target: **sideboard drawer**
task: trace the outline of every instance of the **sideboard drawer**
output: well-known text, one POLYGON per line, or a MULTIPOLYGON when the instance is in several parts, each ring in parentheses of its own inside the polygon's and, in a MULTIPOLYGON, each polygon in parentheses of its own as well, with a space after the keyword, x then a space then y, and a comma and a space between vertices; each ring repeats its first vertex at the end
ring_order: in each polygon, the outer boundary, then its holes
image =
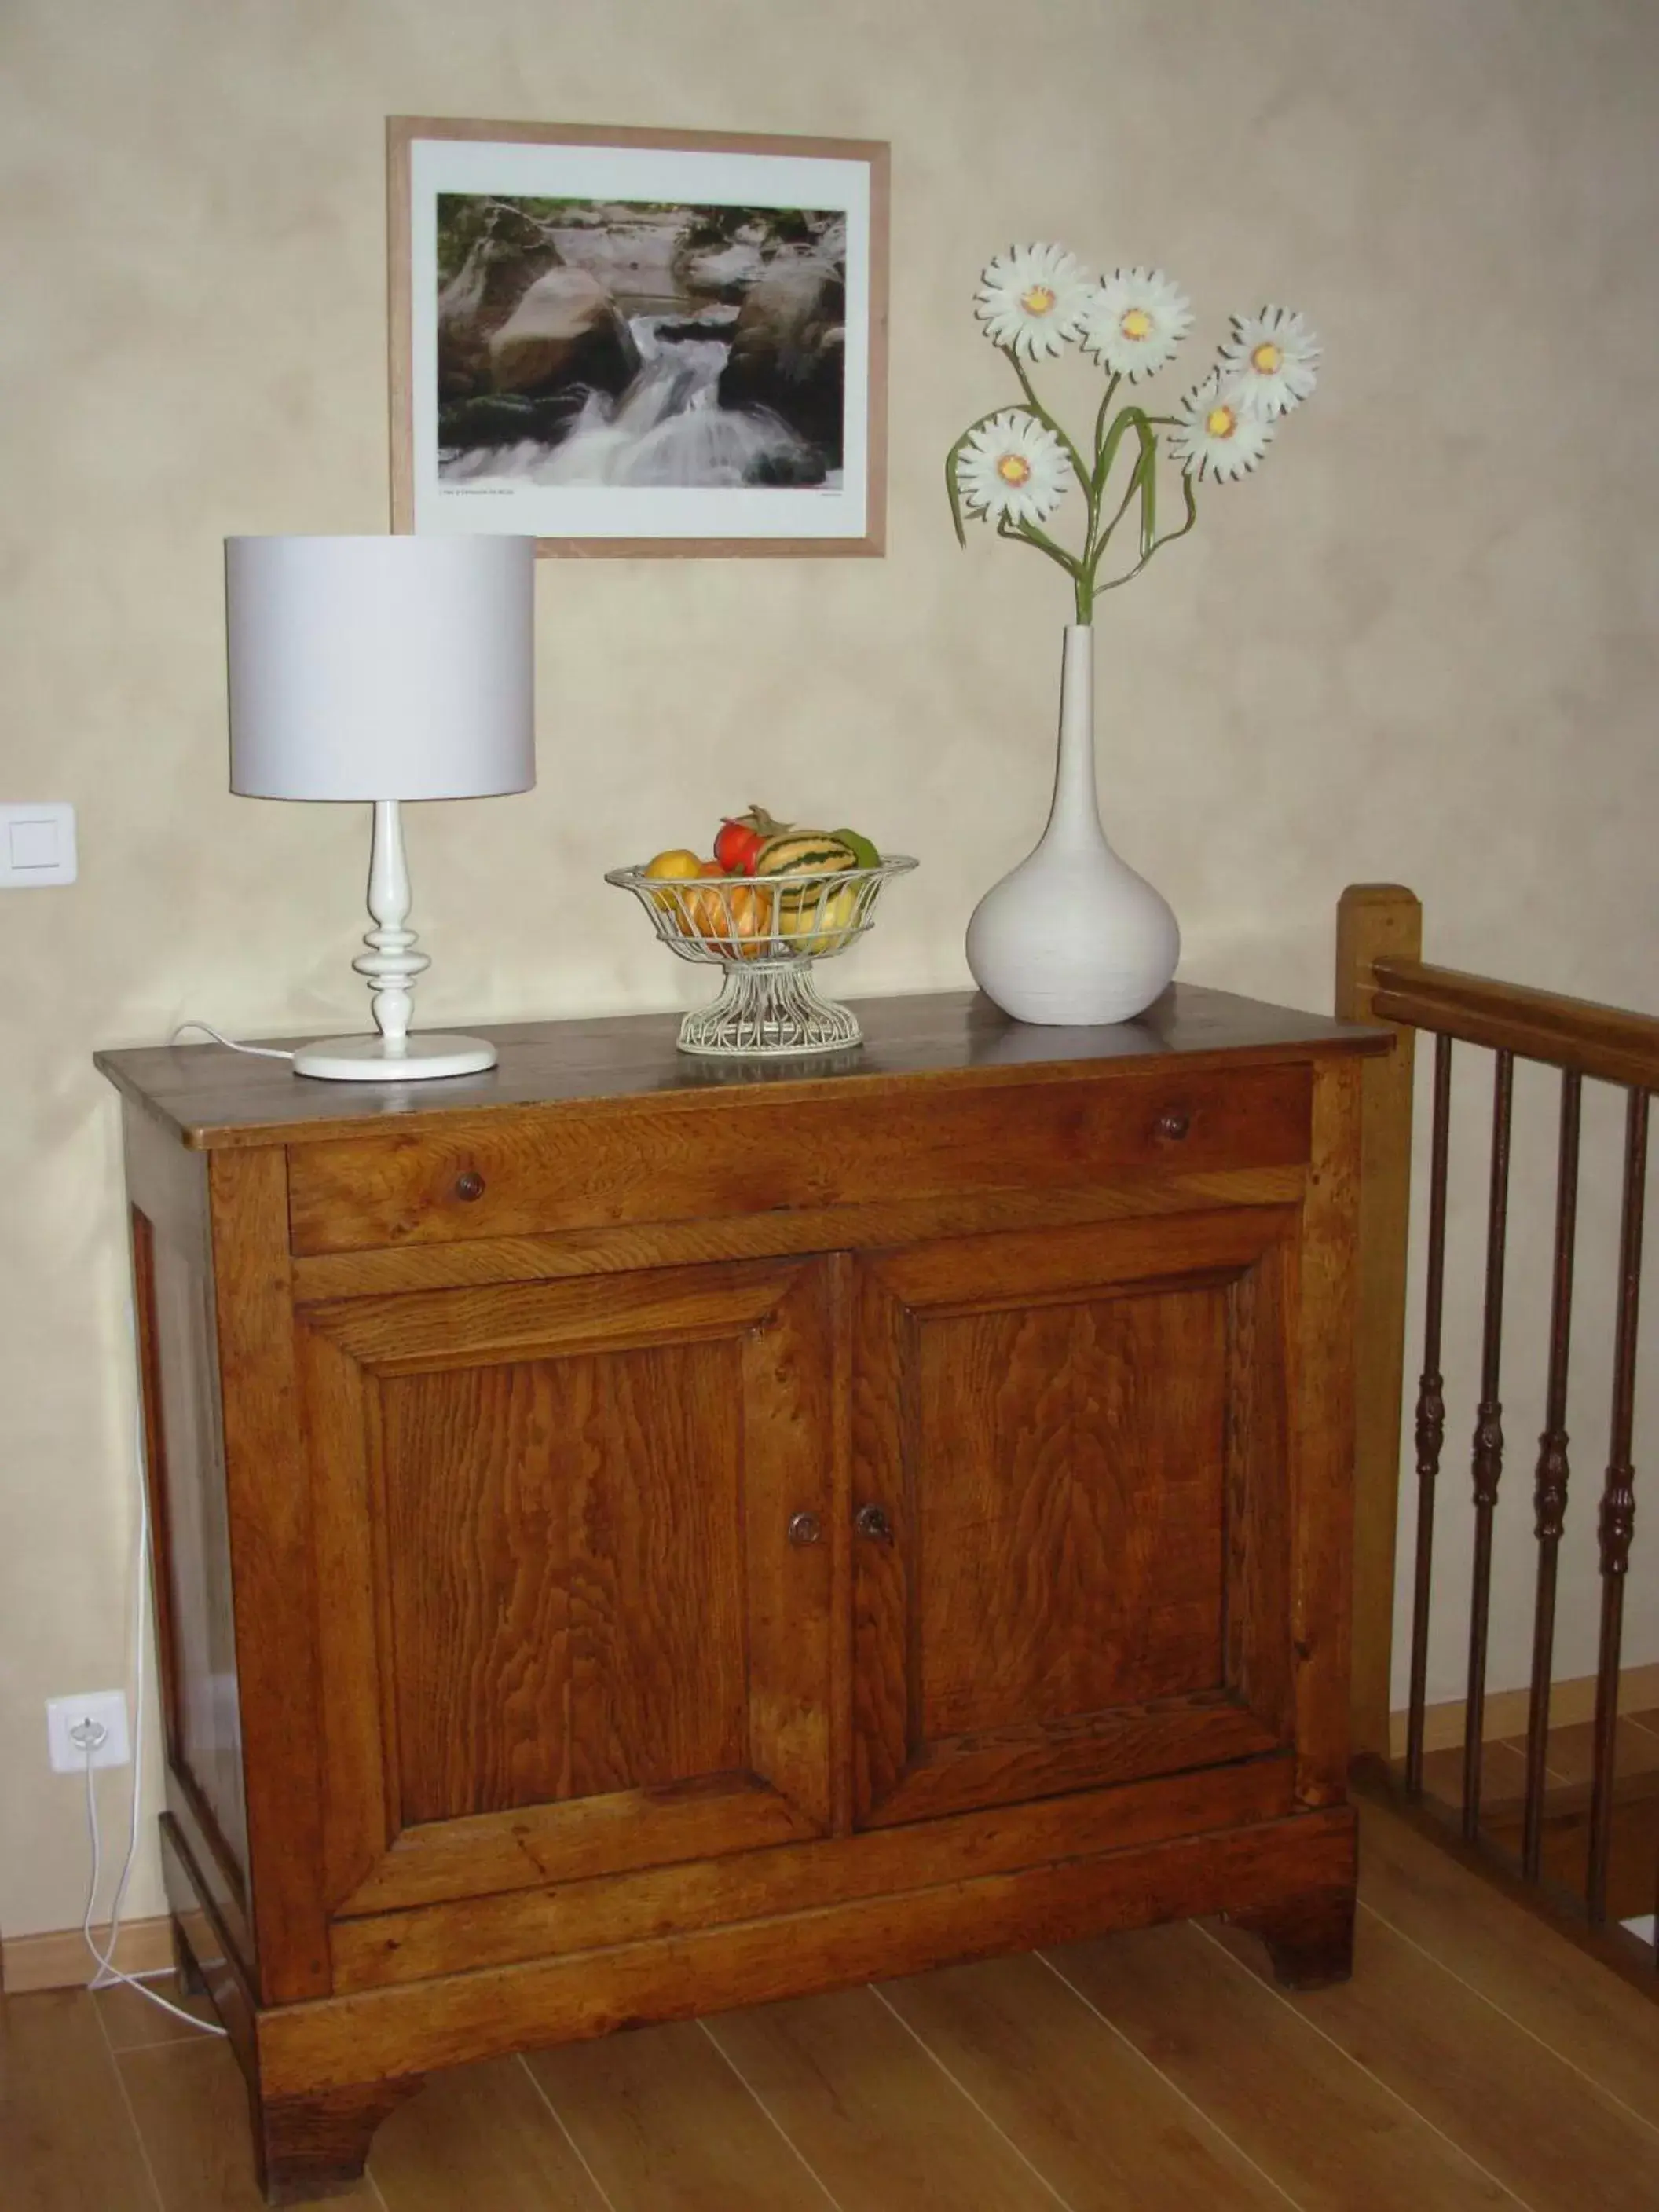
POLYGON ((296 1146, 289 1154, 292 1249, 302 1255, 600 1228, 993 1191, 1079 1187, 1141 1172, 1292 1166, 1309 1158, 1311 1084, 1307 1066, 1260 1068, 892 1093, 849 1085, 831 1097, 783 1098, 723 1091, 621 1117, 580 1108, 531 1116, 457 1117, 442 1136, 386 1133, 296 1146))

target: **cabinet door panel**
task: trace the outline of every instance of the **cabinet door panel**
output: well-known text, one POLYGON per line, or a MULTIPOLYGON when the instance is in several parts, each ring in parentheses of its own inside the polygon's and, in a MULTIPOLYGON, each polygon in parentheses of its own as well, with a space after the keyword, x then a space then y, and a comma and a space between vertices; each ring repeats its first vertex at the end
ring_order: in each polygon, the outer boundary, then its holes
POLYGON ((329 1729, 331 1862, 337 1909, 357 1912, 736 1850, 822 1832, 829 1820, 828 1694, 830 1547, 788 1542, 793 1514, 831 1517, 829 1304, 821 1261, 664 1271, 616 1279, 615 1296, 596 1300, 581 1283, 439 1292, 316 1307, 302 1317, 301 1347, 320 1540, 335 1553, 330 1583, 339 1601, 321 1633, 332 1672, 371 1678, 329 1729))
POLYGON ((857 1816, 866 1825, 915 1819, 1267 1752, 1287 1740, 1288 1626, 1283 1599, 1291 1489, 1285 1455, 1285 1312, 1295 1212, 1261 1208, 1192 1218, 948 1241, 864 1263, 857 1302, 854 1500, 884 1515, 855 1550, 857 1816))
POLYGON ((386 1552, 395 1653, 398 1767, 404 1819, 423 1822, 672 1782, 746 1765, 740 1543, 742 1351, 730 1340, 392 1377, 382 1388, 386 1552))
POLYGON ((1219 1684, 1225 1293, 1210 1286, 1135 1297, 1082 1297, 1060 1304, 938 1318, 920 1333, 920 1431, 950 1481, 923 1486, 916 1547, 925 1565, 917 1594, 921 1730, 927 1739, 1006 1727, 1039 1711, 1058 1719, 1219 1684))

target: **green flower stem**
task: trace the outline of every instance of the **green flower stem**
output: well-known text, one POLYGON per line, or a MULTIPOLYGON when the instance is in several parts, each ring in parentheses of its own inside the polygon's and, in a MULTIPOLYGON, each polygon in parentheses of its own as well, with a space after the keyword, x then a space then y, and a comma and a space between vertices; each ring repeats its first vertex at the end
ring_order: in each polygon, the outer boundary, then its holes
MULTIPOLYGON (((1158 474, 1160 454, 1157 429, 1178 426, 1179 416, 1149 415, 1138 404, 1125 404, 1111 417, 1111 407, 1122 379, 1116 374, 1109 376, 1094 423, 1092 468, 1085 468, 1082 454, 1065 429, 1038 398, 1027 368, 1012 346, 999 346, 1013 368, 1027 412, 1053 436, 1065 454, 1085 499, 1086 511, 1081 553, 1074 556, 1032 521, 1012 522, 1005 513, 995 520, 998 536, 1030 544, 1066 571, 1073 581, 1077 623, 1090 625, 1097 593, 1117 588, 1139 574, 1158 550, 1191 532, 1197 520, 1193 480, 1182 472, 1185 521, 1176 530, 1158 533, 1158 474), (1108 544, 1134 501, 1139 500, 1139 559, 1121 574, 1101 583, 1097 574, 1108 544), (1109 520, 1102 521, 1106 491, 1120 448, 1132 432, 1139 449, 1126 486, 1109 520)), ((947 495, 959 545, 967 545, 957 464, 971 437, 1006 410, 995 407, 974 422, 950 449, 945 463, 947 495)))
POLYGON ((1092 588, 1103 592, 1120 587, 1141 572, 1156 552, 1166 545, 1186 535, 1194 526, 1197 517, 1195 497, 1192 478, 1183 471, 1182 479, 1186 510, 1186 520, 1180 527, 1152 540, 1135 565, 1122 574, 1092 588))
POLYGON ((1098 468, 1103 489, 1124 437, 1133 429, 1140 448, 1121 502, 1109 524, 1093 538, 1085 555, 1091 592, 1105 548, 1132 501, 1139 495, 1141 501, 1140 545, 1144 556, 1153 533, 1147 510, 1156 508, 1156 472, 1158 453, 1158 441, 1143 410, 1130 404, 1119 411, 1103 442, 1098 468))
MULTIPOLYGON (((1144 424, 1146 419, 1139 410, 1127 404, 1114 419, 1098 451, 1096 469, 1097 480, 1103 489, 1109 478, 1122 440, 1132 426, 1144 424)), ((1140 437, 1144 453, 1145 439, 1137 427, 1137 434, 1140 437)))
POLYGON ((1040 402, 1023 363, 1012 346, 1002 346, 998 349, 1004 353, 1015 371, 1030 411, 1060 441, 1073 469, 1078 483, 1087 494, 1091 482, 1090 473, 1084 466, 1080 453, 1064 428, 1040 402))
MULTIPOLYGON (((1124 490, 1124 497, 1117 502, 1117 511, 1099 536, 1099 540, 1088 556, 1095 566, 1099 566, 1099 559, 1115 530, 1128 511, 1128 503, 1141 487, 1141 475, 1148 465, 1148 447, 1141 447, 1141 458, 1135 462, 1124 490)), ((1150 453, 1157 453, 1157 441, 1153 441, 1150 453)))
POLYGON ((1145 434, 1149 442, 1143 449, 1141 473, 1142 490, 1139 540, 1142 557, 1149 557, 1157 536, 1157 465, 1158 446, 1155 434, 1148 428, 1145 434))
POLYGON ((1068 574, 1075 576, 1079 565, 1076 558, 1048 535, 1036 525, 1027 520, 1012 522, 1005 516, 999 519, 999 535, 1018 538, 1033 545, 1066 569, 1068 574))
POLYGON ((1113 398, 1121 380, 1121 374, 1114 373, 1109 379, 1097 416, 1094 436, 1094 444, 1096 465, 1093 480, 1097 492, 1103 489, 1105 472, 1102 466, 1103 441, 1106 434, 1108 413, 1113 398))
POLYGON ((1081 561, 1066 551, 1036 526, 1029 522, 1010 523, 1006 516, 1000 518, 997 526, 999 536, 1031 544, 1066 570, 1073 577, 1079 624, 1086 625, 1091 618, 1092 602, 1091 580, 1081 561))

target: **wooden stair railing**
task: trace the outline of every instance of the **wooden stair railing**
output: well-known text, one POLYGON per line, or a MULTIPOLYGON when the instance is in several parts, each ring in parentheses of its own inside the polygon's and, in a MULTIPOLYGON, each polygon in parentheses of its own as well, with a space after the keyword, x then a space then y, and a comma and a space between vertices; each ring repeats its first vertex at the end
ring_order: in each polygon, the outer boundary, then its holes
MULTIPOLYGON (((1536 1568, 1522 1839, 1515 1873, 1528 1884, 1541 1885, 1558 1565, 1571 1477, 1566 1419, 1577 1226, 1582 1091, 1586 1078, 1623 1088, 1626 1104, 1608 1450, 1597 1528, 1601 1595, 1583 1917, 1592 1929, 1607 1923, 1624 1610, 1635 1514, 1632 1443, 1650 1093, 1659 1089, 1659 1019, 1425 963, 1420 902, 1407 888, 1381 884, 1350 886, 1338 908, 1336 1011, 1343 1018, 1393 1028, 1399 1047, 1388 1060, 1367 1062, 1364 1079, 1352 1728, 1356 1759, 1389 1765, 1391 1650, 1403 1395, 1415 1032, 1435 1036, 1422 1358, 1415 1403, 1417 1506, 1406 1759, 1396 1779, 1408 1800, 1423 1801, 1425 1714, 1436 1499, 1447 1422, 1441 1361, 1453 1048, 1463 1042, 1494 1054, 1479 1395, 1471 1452, 1474 1536, 1459 1825, 1465 1844, 1483 1847, 1481 1783, 1494 1519, 1504 1466, 1501 1385, 1513 1077, 1517 1059, 1561 1071, 1545 1423, 1534 1465, 1536 1568)), ((1659 1967, 1659 1939, 1644 1952, 1649 1968, 1659 1967)))

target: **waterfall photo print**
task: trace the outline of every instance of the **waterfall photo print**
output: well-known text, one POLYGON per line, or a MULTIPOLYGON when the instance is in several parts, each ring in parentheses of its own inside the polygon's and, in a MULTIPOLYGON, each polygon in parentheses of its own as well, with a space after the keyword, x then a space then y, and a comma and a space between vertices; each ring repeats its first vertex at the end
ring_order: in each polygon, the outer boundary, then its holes
POLYGON ((883 550, 886 148, 873 144, 394 118, 389 126, 394 529, 533 534, 547 554, 868 554, 883 550))

